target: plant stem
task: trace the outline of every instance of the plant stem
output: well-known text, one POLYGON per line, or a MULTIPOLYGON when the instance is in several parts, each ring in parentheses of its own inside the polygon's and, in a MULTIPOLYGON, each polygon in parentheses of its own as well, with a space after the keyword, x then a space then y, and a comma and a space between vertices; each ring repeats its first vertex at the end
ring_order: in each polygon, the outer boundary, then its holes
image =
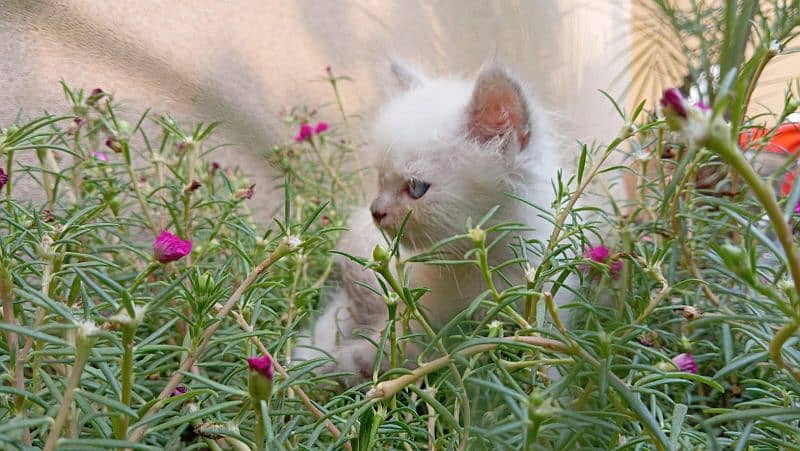
MULTIPOLYGON (((421 365, 409 373, 396 378, 378 383, 367 394, 367 399, 377 399, 386 400, 392 397, 406 386, 415 382, 421 378, 438 370, 452 363, 453 359, 452 355, 446 355, 421 365)), ((538 336, 517 336, 499 339, 497 343, 490 343, 471 346, 456 353, 462 357, 467 357, 496 349, 502 342, 511 343, 523 343, 573 355, 577 352, 562 342, 538 336)))
MULTIPOLYGON (((415 301, 406 297, 406 292, 389 269, 388 262, 383 262, 376 270, 384 279, 392 289, 403 301, 406 307, 426 333, 430 339, 434 341, 439 351, 444 355, 448 354, 447 350, 432 328, 417 307, 415 301)), ((441 365, 447 365, 460 389, 459 398, 462 405, 464 417, 464 427, 462 439, 459 445, 459 449, 465 449, 468 441, 471 417, 470 408, 465 386, 462 377, 454 363, 448 360, 441 365)), ((402 265, 398 265, 398 271, 402 272, 402 265)))
MULTIPOLYGON (((136 324, 134 319, 131 324, 126 324, 123 328, 122 342, 123 348, 123 353, 121 365, 121 403, 130 408, 131 404, 133 379, 133 359, 134 343, 136 324)), ((124 414, 116 421, 116 435, 117 439, 122 440, 126 439, 129 422, 129 416, 124 414)))
MULTIPOLYGON (((305 407, 318 419, 324 419, 324 425, 337 441, 341 434, 338 428, 327 418, 325 414, 319 410, 305 393, 298 385, 287 389, 294 392, 298 396, 305 407)), ((250 340, 259 350, 262 355, 270 356, 274 369, 286 380, 290 377, 285 368, 274 359, 266 347, 257 336, 250 336, 250 340)), ((242 330, 249 334, 253 332, 252 328, 247 322, 239 311, 233 310, 231 314, 236 320, 242 330)), ((345 442, 344 446, 348 451, 352 449, 349 442, 345 442)), ((220 311, 223 307, 219 304, 217 310, 220 311)))
MULTIPOLYGON (((762 182, 755 171, 735 145, 726 127, 712 124, 709 131, 702 144, 715 151, 741 175, 763 207, 785 252, 789 270, 793 280, 795 289, 800 299, 800 259, 795 251, 792 233, 787 222, 784 218, 773 191, 769 185, 762 182)), ((800 328, 800 313, 794 305, 794 316, 783 329, 773 337, 769 347, 771 356, 778 368, 787 369, 787 365, 781 354, 781 350, 786 341, 800 328)), ((800 371, 793 368, 788 371, 800 382, 800 371)))
POLYGON ((254 431, 255 435, 255 443, 257 451, 264 451, 265 449, 264 421, 265 420, 261 412, 261 402, 256 402, 258 403, 254 403, 254 410, 256 419, 254 431))
MULTIPOLYGON (((493 299, 498 305, 501 301, 501 297, 494 283, 491 269, 488 262, 488 252, 485 246, 485 241, 481 240, 478 244, 478 264, 486 284, 489 289, 493 299)), ((517 324, 520 328, 525 329, 531 328, 529 322, 512 307, 510 305, 506 305, 502 310, 511 317, 517 324)), ((526 301, 526 308, 528 308, 528 304, 526 301)))
POLYGON ((541 276, 546 270, 550 268, 552 259, 546 258, 555 248, 560 240, 560 236, 567 218, 589 184, 594 178, 602 166, 611 154, 620 144, 633 135, 632 131, 626 133, 616 138, 609 144, 599 160, 597 160, 578 186, 569 199, 566 205, 562 207, 554 223, 553 229, 549 238, 547 247, 543 257, 543 263, 536 270, 535 280, 541 280, 541 276))
POLYGON ((71 370, 63 398, 54 422, 51 428, 43 450, 46 451, 54 451, 57 446, 57 442, 64 424, 71 405, 74 393, 80 382, 81 375, 88 360, 90 350, 90 346, 85 343, 78 343, 76 347, 76 360, 71 370))
POLYGON ((148 227, 154 234, 158 234, 159 232, 153 220, 148 206, 139 186, 139 184, 133 169, 129 146, 127 142, 123 141, 122 144, 126 169, 133 189, 148 227))

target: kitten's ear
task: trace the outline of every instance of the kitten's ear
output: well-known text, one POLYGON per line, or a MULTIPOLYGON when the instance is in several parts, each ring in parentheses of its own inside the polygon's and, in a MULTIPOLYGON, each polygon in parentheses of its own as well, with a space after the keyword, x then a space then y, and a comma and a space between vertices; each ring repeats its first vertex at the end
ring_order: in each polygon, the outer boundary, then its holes
POLYGON ((404 62, 396 59, 392 59, 390 66, 392 74, 402 90, 408 90, 422 84, 427 78, 421 71, 408 65, 404 62))
POLYGON ((485 143, 495 140, 500 140, 501 147, 504 152, 524 149, 529 142, 531 129, 529 108, 526 97, 520 84, 502 67, 495 65, 491 65, 481 69, 476 81, 471 100, 467 108, 467 132, 469 136, 481 143, 485 143))

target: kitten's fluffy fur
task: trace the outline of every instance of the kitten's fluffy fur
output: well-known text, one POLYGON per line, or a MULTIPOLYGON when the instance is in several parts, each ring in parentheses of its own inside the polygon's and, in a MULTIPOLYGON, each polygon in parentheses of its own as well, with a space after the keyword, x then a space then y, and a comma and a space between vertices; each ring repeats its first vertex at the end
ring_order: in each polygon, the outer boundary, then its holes
MULTIPOLYGON (((338 248, 353 255, 370 256, 374 245, 384 243, 374 223, 391 236, 396 232, 408 210, 413 210, 402 237, 405 255, 426 251, 435 242, 466 231, 468 218, 474 223, 495 206, 500 206, 493 221, 519 221, 534 229, 525 237, 546 241, 553 227, 538 215, 537 210, 506 195, 511 192, 549 210, 553 200, 552 180, 556 173, 556 145, 542 109, 530 99, 522 85, 503 68, 496 65, 485 65, 474 80, 451 78, 428 79, 419 72, 395 62, 391 69, 404 90, 381 109, 374 123, 370 145, 378 153, 379 193, 371 205, 372 216, 366 207, 355 213, 338 248), (409 194, 408 181, 412 179, 431 183, 428 191, 417 200, 409 194)), ((362 336, 377 342, 388 317, 385 301, 355 282, 377 285, 372 273, 341 257, 342 287, 329 298, 308 339, 300 342, 295 358, 302 359, 320 357, 327 352, 334 360, 324 371, 349 371, 366 378, 371 374, 376 347, 362 336)), ((411 286, 431 289, 421 300, 422 308, 435 327, 445 324, 487 289, 475 265, 445 267, 416 264, 410 270, 411 286)), ((464 240, 446 248, 444 258, 460 259, 473 244, 464 240)), ((490 263, 496 264, 513 257, 508 243, 501 243, 493 249, 490 263)), ((518 272, 505 274, 519 283, 522 273, 518 272)))

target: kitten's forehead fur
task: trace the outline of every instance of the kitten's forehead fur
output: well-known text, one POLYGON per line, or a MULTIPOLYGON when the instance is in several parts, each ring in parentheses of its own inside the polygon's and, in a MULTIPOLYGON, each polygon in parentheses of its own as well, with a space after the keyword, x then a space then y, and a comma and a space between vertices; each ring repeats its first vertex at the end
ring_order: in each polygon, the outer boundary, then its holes
MULTIPOLYGON (((511 193, 526 197, 535 192, 538 199, 531 199, 544 207, 549 206, 550 181, 554 174, 553 141, 549 134, 546 115, 530 98, 523 87, 501 67, 491 66, 482 68, 477 78, 486 82, 486 74, 511 80, 513 90, 506 89, 502 94, 519 97, 526 122, 523 126, 528 138, 525 147, 509 149, 509 140, 516 136, 481 141, 469 133, 469 118, 471 103, 476 95, 476 81, 454 78, 403 78, 403 84, 407 89, 390 100, 378 113, 372 129, 372 144, 377 152, 380 189, 378 201, 383 203, 390 214, 385 228, 391 230, 410 208, 414 210, 406 230, 410 240, 419 240, 428 243, 464 231, 466 219, 471 217, 475 221, 496 205, 500 205, 506 220, 519 219, 521 204, 505 195, 511 193), (405 182, 411 178, 431 183, 430 191, 420 199, 412 199, 402 193, 405 182)), ((482 89, 491 90, 495 87, 481 85, 482 89)), ((405 75, 412 77, 416 72, 405 75)))

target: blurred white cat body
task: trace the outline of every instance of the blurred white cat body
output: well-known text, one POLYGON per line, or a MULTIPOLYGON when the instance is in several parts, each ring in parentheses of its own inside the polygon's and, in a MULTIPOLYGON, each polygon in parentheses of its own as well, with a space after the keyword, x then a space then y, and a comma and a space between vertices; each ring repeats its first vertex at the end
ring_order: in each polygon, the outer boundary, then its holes
MULTIPOLYGON (((553 226, 541 217, 538 210, 507 195, 521 197, 546 210, 551 210, 554 196, 551 183, 557 172, 557 142, 551 134, 547 116, 529 97, 520 83, 503 68, 492 64, 482 68, 474 81, 451 78, 428 79, 415 70, 396 63, 391 68, 404 90, 385 105, 377 115, 369 142, 377 154, 379 192, 369 209, 363 208, 354 214, 337 249, 358 256, 370 256, 375 245, 384 243, 376 225, 391 237, 397 232, 408 211, 412 211, 400 238, 404 256, 429 250, 432 244, 466 231, 468 221, 474 224, 495 206, 499 206, 490 223, 521 222, 531 228, 524 238, 547 242, 553 226)), ((386 300, 354 282, 377 286, 373 273, 342 257, 337 257, 342 273, 342 287, 331 295, 308 337, 299 343, 295 359, 309 359, 329 354, 334 360, 325 371, 350 371, 365 378, 371 374, 376 348, 369 340, 377 342, 388 318, 386 300)), ((438 266, 415 264, 409 267, 410 286, 430 289, 420 300, 423 312, 434 326, 442 326, 462 311, 487 289, 476 265, 438 266)), ((442 258, 460 260, 473 244, 468 239, 441 248, 442 258)), ((490 264, 498 264, 514 257, 509 239, 505 242, 497 243, 490 254, 490 264)), ((505 274, 516 283, 522 282, 522 271, 510 268, 505 274)), ((531 264, 538 264, 537 259, 531 255, 531 264)))

